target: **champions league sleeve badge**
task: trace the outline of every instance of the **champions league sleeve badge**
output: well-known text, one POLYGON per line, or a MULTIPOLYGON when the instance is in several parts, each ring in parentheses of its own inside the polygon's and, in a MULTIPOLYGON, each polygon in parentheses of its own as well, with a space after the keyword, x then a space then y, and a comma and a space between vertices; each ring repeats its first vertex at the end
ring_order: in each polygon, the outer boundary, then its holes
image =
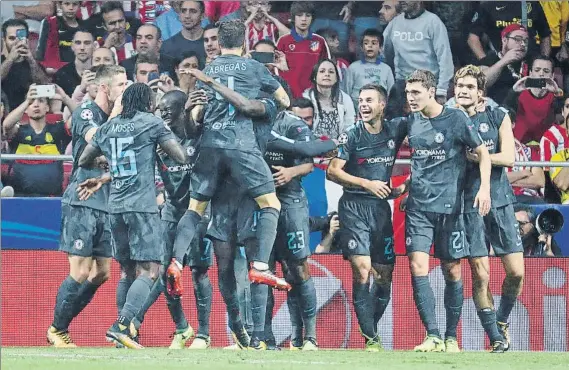
POLYGON ((81 111, 80 115, 81 119, 86 120, 92 120, 94 115, 93 116, 93 112, 89 109, 85 109, 81 111))

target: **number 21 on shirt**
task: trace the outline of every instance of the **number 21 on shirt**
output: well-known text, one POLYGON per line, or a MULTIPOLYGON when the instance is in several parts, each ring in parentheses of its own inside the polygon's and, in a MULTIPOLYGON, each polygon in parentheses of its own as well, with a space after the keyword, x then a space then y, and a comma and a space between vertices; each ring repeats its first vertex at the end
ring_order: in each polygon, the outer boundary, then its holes
POLYGON ((123 138, 110 138, 111 150, 111 162, 110 164, 113 177, 120 177, 118 178, 133 176, 137 174, 137 169, 135 152, 127 147, 132 144, 135 138, 131 137, 125 137, 123 138))

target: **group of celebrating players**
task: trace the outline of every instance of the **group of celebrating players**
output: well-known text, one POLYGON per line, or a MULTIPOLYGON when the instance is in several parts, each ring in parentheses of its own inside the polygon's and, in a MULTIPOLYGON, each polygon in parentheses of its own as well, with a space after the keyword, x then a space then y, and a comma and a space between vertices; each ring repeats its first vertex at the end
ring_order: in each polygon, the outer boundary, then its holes
POLYGON ((524 270, 521 239, 513 208, 514 197, 503 167, 514 166, 513 126, 506 111, 489 103, 484 96, 485 76, 475 65, 462 68, 454 75, 456 106, 441 106, 435 99, 436 80, 432 72, 417 70, 406 79, 406 93, 411 112, 407 117, 385 120, 386 91, 378 85, 363 86, 359 98, 359 121, 334 140, 317 140, 303 120, 288 110, 291 102, 285 90, 261 63, 242 56, 246 28, 240 20, 219 23, 220 55, 208 64, 204 71, 186 70, 198 80, 197 89, 188 96, 180 91, 167 92, 156 108, 151 88, 138 82, 128 87, 124 68, 117 66, 102 66, 94 79, 99 88, 95 100, 83 103, 71 116, 74 164, 71 182, 63 197, 61 250, 68 254, 71 271, 58 290, 53 321, 46 338, 54 347, 75 347, 68 330, 71 321, 87 306, 100 286, 109 278, 111 256, 121 264, 121 276, 117 288, 118 317, 106 333, 107 340, 128 348, 141 348, 136 335, 148 309, 163 292, 176 330, 170 349, 183 348, 195 333, 187 321, 181 305, 183 266, 191 266, 199 327, 191 348, 208 349, 212 287, 207 274, 214 252, 218 266, 219 289, 227 308, 229 326, 238 349, 266 349, 272 340, 265 332, 270 287, 286 291, 292 326, 290 349, 316 351, 316 290, 306 262, 310 254, 308 204, 300 180, 312 170, 312 157, 338 150, 327 169, 327 177, 345 188, 338 209, 340 228, 336 240, 353 271, 353 303, 366 351, 378 352, 383 348, 376 328, 389 303, 395 257, 389 200, 408 194, 406 205, 406 243, 416 307, 428 335, 414 350, 424 352, 458 352, 457 329, 464 301, 460 259, 468 258, 472 270, 474 302, 482 325, 489 338, 492 352, 504 352, 509 348, 508 317, 522 288, 524 270), (244 330, 236 289, 234 262, 239 245, 246 247, 251 287, 252 334, 244 330), (431 245, 440 260, 445 279, 446 332, 443 341, 435 313, 435 297, 428 278, 431 245), (488 287, 489 267, 486 234, 507 271, 497 311, 488 287), (410 178, 399 187, 392 187, 390 180, 395 158, 405 139, 412 152, 410 178), (167 195, 165 207, 159 213, 154 180, 156 167, 164 183, 167 195), (273 274, 275 260, 280 261, 285 279, 273 274), (160 109, 161 119, 154 115, 155 108, 160 109), (281 168, 295 168, 284 175, 281 168))

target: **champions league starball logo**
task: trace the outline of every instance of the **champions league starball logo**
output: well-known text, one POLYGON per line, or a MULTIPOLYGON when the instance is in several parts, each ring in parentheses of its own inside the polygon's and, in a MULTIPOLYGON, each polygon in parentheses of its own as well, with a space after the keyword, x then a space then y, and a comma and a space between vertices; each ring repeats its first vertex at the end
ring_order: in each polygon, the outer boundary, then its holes
POLYGON ((93 117, 93 112, 89 109, 83 109, 85 110, 81 111, 80 116, 83 120, 91 120, 93 117))
POLYGON ((481 123, 479 127, 479 131, 482 133, 485 133, 489 131, 489 125, 486 123, 481 123))
POLYGON ((338 138, 338 142, 341 144, 346 144, 348 140, 348 135, 346 133, 342 133, 338 138))

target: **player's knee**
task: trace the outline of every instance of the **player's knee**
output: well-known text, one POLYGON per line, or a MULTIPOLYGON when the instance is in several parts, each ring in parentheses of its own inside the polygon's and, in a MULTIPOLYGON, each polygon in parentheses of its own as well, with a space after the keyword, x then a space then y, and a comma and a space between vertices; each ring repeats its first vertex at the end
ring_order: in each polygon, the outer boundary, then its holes
MULTIPOLYGON (((307 261, 305 260, 301 261, 295 261, 287 263, 287 268, 285 273, 286 279, 289 283, 294 284, 301 284, 306 281, 310 278, 307 261)), ((285 269, 283 269, 283 274, 285 271, 285 269)))
POLYGON ((461 279, 461 267, 460 260, 455 260, 457 261, 452 260, 454 261, 442 261, 442 263, 441 264, 444 278, 448 281, 457 281, 461 279))
POLYGON ((143 276, 148 278, 154 281, 160 276, 160 264, 156 262, 140 262, 137 264, 136 275, 139 276, 143 276))
POLYGON ((136 267, 136 263, 133 261, 128 261, 130 262, 125 262, 121 263, 121 274, 120 278, 123 279, 127 279, 134 280, 136 277, 137 272, 136 267))
POLYGON ((485 262, 483 258, 474 258, 469 260, 474 287, 481 286, 479 287, 487 286, 490 276, 487 264, 487 258, 485 262))
POLYGON ((381 285, 391 285, 393 272, 394 268, 394 265, 388 265, 372 264, 372 268, 373 268, 372 272, 374 279, 374 283, 381 285))
POLYGON ((425 253, 418 252, 414 252, 409 255, 409 259, 410 269, 412 276, 427 276, 429 272, 429 256, 425 253))
POLYGON ((365 260, 361 258, 352 259, 352 274, 354 282, 357 282, 361 284, 365 284, 369 281, 369 277, 371 270, 371 262, 365 260))
POLYGON ((524 278, 524 273, 523 269, 512 269, 509 271, 507 271, 506 275, 506 279, 509 281, 510 285, 514 287, 518 287, 522 285, 524 278))

